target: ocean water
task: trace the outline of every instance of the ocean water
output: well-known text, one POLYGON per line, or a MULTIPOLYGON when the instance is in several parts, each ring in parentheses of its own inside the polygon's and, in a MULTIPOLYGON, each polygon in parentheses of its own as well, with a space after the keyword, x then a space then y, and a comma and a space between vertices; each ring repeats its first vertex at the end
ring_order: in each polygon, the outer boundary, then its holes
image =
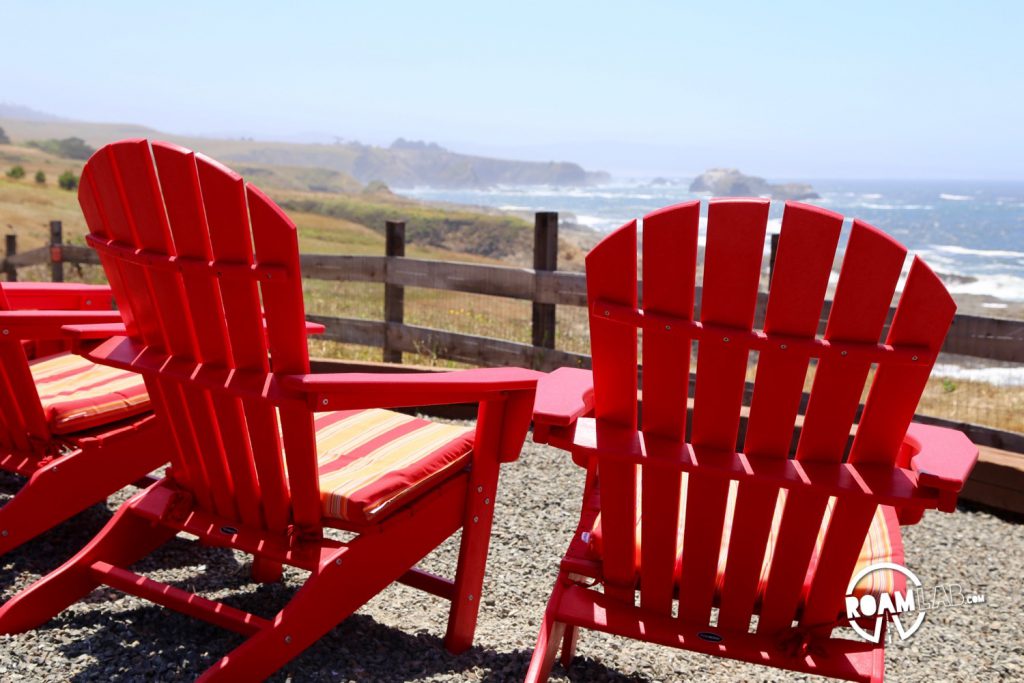
MULTIPOLYGON (((946 279, 952 293, 987 295, 1006 301, 1024 302, 1024 182, 819 180, 811 183, 822 198, 808 202, 872 224, 895 237, 942 274, 958 276, 946 279)), ((520 211, 557 211, 575 216, 577 222, 605 232, 658 208, 704 196, 688 192, 690 178, 656 183, 641 179, 594 187, 570 188, 542 187, 499 187, 475 190, 447 190, 416 188, 395 191, 410 197, 520 211)), ((781 221, 783 202, 773 202, 769 230, 778 231, 781 221)), ((997 316, 1005 304, 993 300, 985 305, 997 316)))

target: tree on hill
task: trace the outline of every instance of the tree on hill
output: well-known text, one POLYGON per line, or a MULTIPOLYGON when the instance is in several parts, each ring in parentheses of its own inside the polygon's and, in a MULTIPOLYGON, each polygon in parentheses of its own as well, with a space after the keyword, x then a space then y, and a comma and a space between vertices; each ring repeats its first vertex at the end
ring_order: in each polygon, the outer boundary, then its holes
POLYGON ((76 137, 71 137, 63 139, 51 139, 39 141, 35 140, 26 143, 27 145, 61 157, 80 160, 88 160, 96 150, 86 144, 83 139, 76 137))
POLYGON ((58 179, 58 184, 60 188, 71 191, 75 190, 78 186, 78 178, 72 171, 66 171, 60 175, 58 179))
POLYGON ((0 144, 12 144, 9 138, 1 126, 0 129, 0 144))
POLYGON ((45 184, 46 180, 46 175, 41 169, 35 173, 34 179, 37 184, 45 184))
POLYGON ((15 165, 5 173, 9 178, 17 180, 25 176, 25 171, 23 167, 19 165, 15 165))

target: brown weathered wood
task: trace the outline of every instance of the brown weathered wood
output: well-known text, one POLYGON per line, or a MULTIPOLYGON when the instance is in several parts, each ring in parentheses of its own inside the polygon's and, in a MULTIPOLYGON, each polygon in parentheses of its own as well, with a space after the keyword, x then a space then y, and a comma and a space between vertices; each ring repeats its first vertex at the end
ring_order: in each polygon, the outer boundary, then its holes
POLYGON ((96 251, 90 247, 82 245, 63 244, 61 247, 62 259, 64 263, 79 264, 85 264, 100 265, 100 260, 96 251))
POLYGON ((534 299, 534 271, 528 269, 444 261, 429 261, 409 259, 402 259, 389 263, 386 280, 397 285, 449 290, 528 300, 534 299))
POLYGON ((529 367, 546 371, 562 366, 589 367, 589 356, 562 351, 546 349, 499 339, 456 333, 409 325, 402 325, 396 329, 395 345, 405 351, 436 356, 440 358, 482 366, 514 366, 529 367))
POLYGON ((5 235, 5 258, 3 266, 3 270, 6 276, 6 281, 12 282, 17 280, 17 267, 12 263, 12 259, 17 253, 17 236, 14 234, 5 235))
POLYGON ((970 315, 956 315, 943 347, 945 352, 1003 361, 1024 362, 1024 321, 982 317, 970 315))
POLYGON ((299 256, 303 278, 339 281, 370 282, 380 283, 385 282, 387 258, 383 256, 361 256, 318 254, 304 254, 299 256))
MULTIPOLYGON (((558 214, 554 212, 537 212, 535 216, 534 249, 533 267, 536 272, 557 270, 558 224, 558 214)), ((556 328, 556 305, 551 303, 539 303, 535 301, 532 308, 532 341, 534 346, 553 349, 555 344, 556 328)))
POLYGON ((395 283, 391 277, 392 270, 398 267, 405 255, 405 223, 398 221, 386 221, 386 239, 385 254, 387 258, 386 277, 386 282, 384 290, 384 317, 387 328, 382 353, 383 362, 402 363, 402 351, 396 348, 392 341, 394 335, 392 329, 397 325, 401 325, 404 321, 404 286, 395 283))
POLYGON ((64 282, 62 247, 63 243, 62 221, 51 221, 49 226, 50 230, 50 246, 51 278, 52 282, 64 282))
POLYGON ((583 306, 587 306, 585 274, 581 273, 539 271, 535 273, 535 291, 534 300, 543 303, 583 306))
POLYGON ((383 348, 386 334, 386 322, 315 315, 306 315, 308 320, 325 325, 326 331, 316 338, 337 342, 383 348))
POLYGON ((979 459, 960 495, 960 499, 991 508, 1024 516, 1024 456, 986 447, 980 447, 979 459))

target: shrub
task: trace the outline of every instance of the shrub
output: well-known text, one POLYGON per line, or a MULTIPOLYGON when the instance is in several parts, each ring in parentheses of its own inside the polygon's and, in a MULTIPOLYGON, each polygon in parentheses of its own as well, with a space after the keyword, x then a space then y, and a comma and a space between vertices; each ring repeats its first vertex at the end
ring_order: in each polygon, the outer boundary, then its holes
POLYGON ((96 151, 86 143, 83 139, 76 137, 70 137, 63 139, 51 139, 40 141, 28 141, 27 145, 61 157, 82 160, 86 160, 96 151))
POLYGON ((78 178, 72 171, 66 171, 60 175, 58 179, 58 184, 60 188, 71 191, 76 189, 78 185, 78 178))
POLYGON ((0 144, 11 144, 11 141, 2 128, 0 128, 0 144))
POLYGON ((36 184, 45 184, 46 180, 46 174, 41 170, 37 171, 34 177, 36 184))
POLYGON ((19 179, 25 176, 25 171, 23 167, 19 165, 15 165, 5 173, 10 178, 15 179, 19 179))

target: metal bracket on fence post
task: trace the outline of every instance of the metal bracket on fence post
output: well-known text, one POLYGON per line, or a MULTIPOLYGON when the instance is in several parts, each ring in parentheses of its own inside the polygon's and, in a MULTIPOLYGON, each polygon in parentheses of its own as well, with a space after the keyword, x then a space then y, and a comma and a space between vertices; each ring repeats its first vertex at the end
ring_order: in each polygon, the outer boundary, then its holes
POLYGON ((62 221, 50 221, 50 254, 52 282, 64 282, 63 264, 62 243, 62 221))
MULTIPOLYGON (((534 254, 533 265, 535 271, 555 271, 557 267, 558 243, 558 212, 536 212, 535 217, 534 254)), ((556 305, 552 303, 535 303, 532 307, 532 342, 535 347, 554 349, 556 330, 556 305)))
POLYGON ((405 221, 386 221, 386 256, 389 257, 385 270, 384 306, 385 334, 383 353, 383 362, 402 363, 402 351, 393 348, 393 335, 397 335, 398 331, 392 324, 402 325, 404 321, 404 286, 390 283, 390 257, 405 257, 405 221))
POLYGON ((5 254, 4 271, 6 275, 6 281, 11 282, 17 281, 17 267, 9 261, 17 254, 17 239, 15 234, 7 234, 5 237, 5 254))

